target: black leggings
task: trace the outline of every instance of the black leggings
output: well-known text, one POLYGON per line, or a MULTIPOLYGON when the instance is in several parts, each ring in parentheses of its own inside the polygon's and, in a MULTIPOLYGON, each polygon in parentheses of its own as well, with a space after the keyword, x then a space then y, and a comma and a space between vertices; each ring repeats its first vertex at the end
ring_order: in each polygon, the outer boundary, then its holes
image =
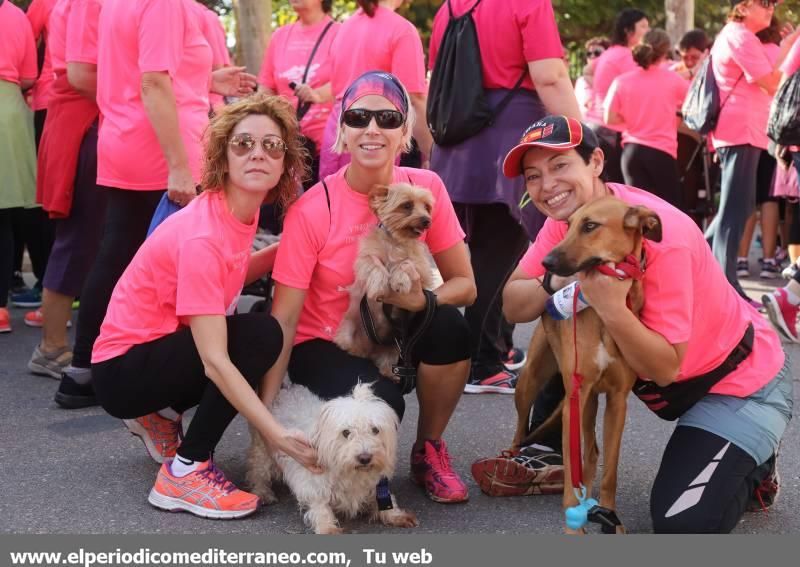
POLYGON ((89 368, 91 363, 91 352, 107 310, 111 295, 117 282, 144 240, 155 209, 164 191, 137 191, 108 188, 106 214, 101 245, 93 265, 87 277, 80 295, 81 300, 77 321, 72 365, 79 368, 89 368))
POLYGON ((746 510, 756 488, 775 466, 774 457, 759 467, 751 456, 737 446, 714 434, 695 427, 678 426, 671 437, 664 452, 659 470, 652 488, 650 507, 654 533, 729 533, 737 524, 746 510))
MULTIPOLYGON (((178 453, 184 458, 199 461, 207 460, 237 412, 210 379, 206 377, 204 367, 194 342, 190 329, 186 327, 154 341, 133 347, 127 353, 92 366, 94 390, 101 405, 110 415, 123 419, 137 418, 167 408, 182 413, 192 407, 198 406, 178 453)), ((231 360, 252 387, 257 390, 261 380, 280 354, 283 343, 283 334, 280 326, 275 319, 263 313, 249 313, 227 317, 228 353, 231 360)))
POLYGON ((628 143, 622 149, 621 165, 624 178, 626 184, 646 190, 671 204, 683 211, 681 200, 682 191, 675 158, 663 151, 640 144, 628 143))
POLYGON ((15 249, 15 242, 13 226, 13 208, 0 209, 0 309, 7 306, 8 297, 14 265, 15 249))
MULTIPOLYGON (((390 405, 402 421, 405 405, 400 386, 390 380, 381 377, 376 366, 371 360, 350 355, 328 340, 315 339, 296 345, 293 349, 289 364, 289 377, 292 382, 305 386, 322 399, 330 399, 347 395, 358 382, 375 382, 374 390, 376 395, 390 405)), ((429 328, 417 343, 412 353, 413 360, 430 365, 445 365, 469 359, 469 327, 457 308, 450 306, 438 306, 429 328)))

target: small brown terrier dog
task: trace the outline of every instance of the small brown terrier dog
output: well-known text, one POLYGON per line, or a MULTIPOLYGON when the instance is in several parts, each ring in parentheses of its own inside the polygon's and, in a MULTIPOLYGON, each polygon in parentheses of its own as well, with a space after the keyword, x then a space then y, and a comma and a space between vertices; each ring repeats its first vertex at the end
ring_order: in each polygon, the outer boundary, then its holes
POLYGON ((350 288, 350 304, 334 339, 335 344, 352 355, 368 358, 374 361, 382 375, 392 378, 392 365, 398 361, 398 350, 393 346, 382 346, 374 343, 367 334, 361 321, 360 304, 362 298, 366 295, 378 337, 382 340, 390 337, 392 332, 391 323, 384 313, 382 299, 389 292, 404 294, 410 292, 415 279, 419 279, 423 289, 430 289, 433 282, 433 275, 427 246, 418 239, 430 226, 434 200, 429 190, 406 183, 397 183, 389 186, 377 185, 369 192, 369 205, 381 223, 361 239, 359 253, 354 266, 355 279, 350 288))
MULTIPOLYGON (((593 309, 587 308, 577 314, 578 371, 584 378, 580 393, 583 457, 583 481, 590 496, 599 454, 595 432, 599 393, 606 394, 606 404, 603 431, 604 464, 599 497, 599 505, 614 512, 620 448, 627 407, 627 398, 637 376, 627 364, 614 341, 593 309)), ((653 211, 641 206, 631 206, 614 197, 606 197, 590 202, 579 209, 569 218, 569 228, 563 241, 542 260, 546 268, 557 275, 567 277, 608 262, 618 263, 631 253, 641 263, 644 237, 658 243, 661 239, 661 221, 653 211)), ((536 440, 558 416, 554 415, 536 431, 529 432, 529 418, 534 401, 541 387, 559 371, 567 393, 562 408, 562 442, 564 465, 564 481, 563 503, 565 508, 579 504, 571 485, 570 436, 570 396, 573 389, 572 379, 576 344, 573 340, 573 319, 556 321, 545 313, 531 340, 527 362, 519 377, 515 392, 515 404, 518 418, 513 448, 517 449, 536 440)), ((628 304, 637 316, 643 304, 642 283, 634 280, 628 295, 628 304)), ((615 532, 624 534, 624 527, 619 524, 615 532)))

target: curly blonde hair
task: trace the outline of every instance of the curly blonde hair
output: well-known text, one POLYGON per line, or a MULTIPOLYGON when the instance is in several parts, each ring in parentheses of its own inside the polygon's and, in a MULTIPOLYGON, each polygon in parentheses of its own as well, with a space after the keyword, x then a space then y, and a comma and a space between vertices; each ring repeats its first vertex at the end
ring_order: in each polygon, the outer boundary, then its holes
POLYGON ((205 149, 203 173, 201 182, 202 190, 219 191, 224 187, 228 173, 227 150, 229 139, 236 125, 249 115, 264 115, 273 120, 280 128, 282 137, 287 147, 284 157, 283 171, 276 187, 268 193, 267 202, 276 204, 285 212, 289 205, 297 196, 298 188, 308 175, 307 152, 301 143, 295 108, 286 100, 279 96, 257 93, 225 107, 212 119, 205 133, 205 149))

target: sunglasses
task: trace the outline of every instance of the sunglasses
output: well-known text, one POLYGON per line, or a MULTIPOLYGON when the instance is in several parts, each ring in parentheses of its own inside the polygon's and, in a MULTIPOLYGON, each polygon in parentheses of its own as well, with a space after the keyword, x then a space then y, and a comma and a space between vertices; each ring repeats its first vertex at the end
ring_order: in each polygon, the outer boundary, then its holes
POLYGON ((396 129, 402 126, 405 122, 405 116, 400 111, 394 110, 379 110, 375 111, 363 109, 348 109, 343 114, 343 123, 349 127, 353 128, 362 129, 368 127, 374 116, 378 128, 383 129, 396 129))
POLYGON ((759 4, 765 9, 769 9, 771 7, 775 8, 774 7, 778 4, 778 0, 759 0, 759 4))
MULTIPOLYGON (((241 157, 250 154, 257 144, 257 140, 249 134, 238 134, 231 137, 228 144, 234 154, 241 157)), ((282 158, 287 150, 286 143, 279 137, 275 135, 268 135, 263 137, 260 141, 262 149, 270 158, 277 159, 282 158)))
POLYGON ((590 58, 589 59, 593 58, 598 57, 604 53, 604 49, 598 48, 597 49, 587 50, 586 53, 586 58, 590 58))

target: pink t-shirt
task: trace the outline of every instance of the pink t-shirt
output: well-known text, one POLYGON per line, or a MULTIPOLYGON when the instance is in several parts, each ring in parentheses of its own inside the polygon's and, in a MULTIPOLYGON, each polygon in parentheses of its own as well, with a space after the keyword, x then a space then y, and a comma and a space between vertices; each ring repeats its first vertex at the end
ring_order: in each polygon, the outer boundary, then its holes
MULTIPOLYGON (((604 101, 614 79, 627 72, 634 70, 638 67, 633 58, 631 48, 619 45, 613 45, 599 56, 595 65, 595 71, 593 84, 595 100, 594 106, 601 120, 604 113, 604 101)), ((618 125, 605 125, 610 129, 622 132, 622 128, 618 125)))
MULTIPOLYGON (((330 209, 321 183, 314 186, 289 208, 273 274, 275 280, 287 286, 307 291, 297 328, 295 345, 313 339, 332 340, 349 305, 348 286, 354 282, 353 266, 357 256, 360 238, 377 225, 376 217, 369 207, 367 196, 353 191, 345 181, 346 166, 326 179, 330 197, 330 209)), ((408 182, 429 189, 435 198, 431 227, 420 237, 433 255, 445 251, 464 239, 464 235, 446 190, 440 178, 434 172, 401 167, 394 167, 394 182, 408 182)))
MULTIPOLYGON (((738 368, 713 387, 710 393, 747 397, 773 379, 783 364, 785 357, 778 337, 763 317, 742 299, 726 279, 703 236, 692 219, 649 192, 620 184, 607 184, 615 196, 632 205, 642 205, 656 212, 661 219, 663 234, 662 242, 645 241, 646 272, 643 279, 644 305, 640 314, 641 321, 648 328, 660 334, 671 344, 688 343, 677 381, 684 380, 706 373, 720 365, 742 338, 749 322, 756 328, 753 352, 738 368)), ((563 239, 567 229, 566 223, 548 219, 518 266, 530 277, 539 277, 545 273, 540 261, 563 239)))
MULTIPOLYGON (((528 62, 552 58, 559 59, 563 58, 563 49, 554 14, 551 0, 483 0, 471 15, 476 26, 483 74, 483 86, 488 89, 511 89, 528 69, 528 62)), ((433 69, 440 44, 449 21, 449 11, 446 1, 439 9, 434 19, 429 49, 429 68, 433 69)), ((475 0, 450 0, 454 16, 458 17, 465 13, 475 4, 475 0)), ((520 86, 530 90, 535 88, 528 74, 520 86)))
POLYGON ((212 10, 204 6, 200 5, 203 10, 203 16, 205 24, 204 29, 204 34, 212 49, 214 67, 223 67, 231 65, 231 60, 227 45, 226 33, 218 14, 212 10))
POLYGON ((331 80, 333 93, 337 101, 341 99, 345 91, 356 78, 369 70, 380 70, 390 72, 396 76, 411 94, 427 93, 426 74, 423 49, 419 33, 412 23, 389 9, 379 6, 375 10, 374 16, 370 17, 360 8, 343 23, 331 47, 331 80))
POLYGON ((796 41, 790 50, 781 67, 782 74, 789 76, 795 73, 800 67, 800 41, 796 41))
POLYGON ((33 110, 46 110, 51 92, 54 77, 51 59, 47 46, 49 42, 49 19, 57 0, 33 0, 28 8, 27 15, 33 30, 35 40, 43 39, 46 46, 44 59, 41 72, 31 93, 33 110))
POLYGON ((202 134, 208 122, 210 76, 212 67, 212 51, 193 12, 193 0, 104 0, 100 18, 97 99, 103 117, 98 138, 98 185, 133 190, 155 190, 167 188, 168 168, 159 143, 145 111, 141 97, 141 79, 144 72, 167 72, 171 78, 178 114, 180 133, 188 155, 190 168, 196 183, 200 180, 202 161, 202 134))
MULTIPOLYGON (((311 52, 321 34, 331 21, 331 17, 326 17, 312 26, 305 26, 300 22, 280 27, 273 34, 266 51, 258 79, 259 83, 272 91, 285 97, 296 107, 297 99, 289 83, 301 84, 311 52)), ((331 82, 331 51, 334 40, 341 26, 335 22, 326 33, 315 54, 309 69, 306 82, 312 87, 317 88, 331 82)), ((300 123, 302 133, 313 140, 320 149, 324 130, 332 107, 332 102, 327 104, 312 104, 300 123)))
POLYGON ((719 90, 722 108, 716 130, 712 134, 714 148, 747 144, 767 150, 768 140, 766 132, 771 97, 757 85, 756 81, 770 74, 773 70, 773 63, 768 55, 768 51, 755 34, 750 31, 741 23, 731 22, 724 27, 717 37, 711 50, 713 71, 719 90))
POLYGON ((66 62, 97 64, 97 50, 99 15, 102 5, 100 0, 59 0, 50 16, 48 46, 54 73, 66 72, 66 62))
POLYGON ((664 152, 677 158, 677 128, 678 120, 677 113, 685 98, 690 84, 674 72, 663 67, 654 65, 645 70, 640 67, 617 77, 612 84, 603 105, 622 116, 624 120, 622 136, 622 144, 634 143, 644 145, 664 152))
POLYGON ((231 215, 223 192, 204 192, 183 209, 166 219, 141 246, 116 285, 103 323, 93 349, 92 362, 97 363, 122 355, 134 346, 150 342, 172 333, 189 323, 189 317, 200 315, 231 315, 235 310, 249 266, 250 251, 259 218, 247 226, 231 215))
POLYGON ((20 79, 35 79, 37 75, 37 66, 35 41, 31 27, 23 11, 7 0, 0 7, 0 80, 20 84, 20 79))

